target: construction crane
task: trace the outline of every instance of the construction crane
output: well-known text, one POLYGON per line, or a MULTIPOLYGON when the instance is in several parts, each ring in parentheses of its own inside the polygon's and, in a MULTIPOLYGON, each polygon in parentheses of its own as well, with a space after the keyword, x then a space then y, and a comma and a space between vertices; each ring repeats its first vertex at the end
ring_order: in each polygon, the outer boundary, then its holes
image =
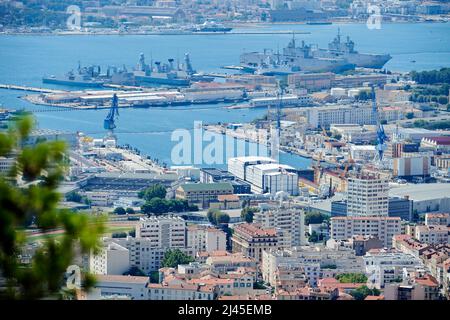
POLYGON ((104 120, 104 129, 109 131, 108 132, 108 137, 114 137, 114 130, 116 127, 115 123, 115 119, 118 115, 119 117, 118 104, 118 98, 116 94, 114 94, 112 98, 112 101, 110 109, 108 114, 104 120))
POLYGON ((281 125, 281 111, 283 95, 286 85, 286 84, 278 80, 278 100, 276 104, 276 117, 275 132, 272 132, 271 128, 270 105, 268 105, 268 121, 269 125, 268 129, 270 132, 271 140, 270 138, 271 143, 270 152, 270 157, 274 158, 278 161, 278 149, 280 141, 281 125))
POLYGON ((385 148, 385 143, 387 139, 387 137, 385 133, 383 125, 381 124, 381 120, 379 116, 376 99, 376 95, 374 85, 371 85, 372 99, 372 108, 373 120, 377 127, 377 140, 376 153, 375 160, 380 162, 383 160, 383 156, 385 148))

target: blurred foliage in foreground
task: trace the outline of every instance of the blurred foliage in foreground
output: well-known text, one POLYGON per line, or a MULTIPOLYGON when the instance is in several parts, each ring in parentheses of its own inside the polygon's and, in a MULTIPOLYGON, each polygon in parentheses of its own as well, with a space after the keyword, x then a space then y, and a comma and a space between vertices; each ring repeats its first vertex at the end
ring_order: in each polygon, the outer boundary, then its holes
MULTIPOLYGON (((99 237, 104 231, 104 220, 81 214, 76 214, 65 209, 57 209, 61 195, 57 191, 58 185, 62 181, 67 162, 64 143, 60 141, 42 142, 29 146, 25 143, 33 127, 33 119, 28 116, 20 119, 6 132, 0 132, 0 157, 6 156, 16 158, 15 163, 9 173, 0 175, 0 277, 6 282, 0 289, 0 299, 27 299, 60 298, 68 295, 61 290, 65 285, 65 274, 67 269, 73 262, 76 255, 98 250, 99 237), (24 229, 32 223, 36 225, 37 232, 44 234, 42 245, 36 249, 30 264, 21 264, 19 257, 26 242, 24 229), (57 240, 49 234, 46 238, 46 233, 57 229, 64 233, 57 240)), ((93 284, 92 276, 85 274, 82 282, 85 289, 93 284)))

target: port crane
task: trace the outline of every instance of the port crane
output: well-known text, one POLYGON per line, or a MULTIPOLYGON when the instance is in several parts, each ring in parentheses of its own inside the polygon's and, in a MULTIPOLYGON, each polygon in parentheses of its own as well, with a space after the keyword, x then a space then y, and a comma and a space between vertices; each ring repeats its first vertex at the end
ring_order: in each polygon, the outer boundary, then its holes
POLYGON ((104 120, 104 129, 109 131, 107 137, 111 137, 115 138, 114 134, 114 130, 116 127, 115 122, 115 118, 119 116, 118 105, 118 99, 117 94, 113 94, 112 101, 110 109, 109 107, 109 112, 104 120))
POLYGON ((381 164, 383 160, 384 151, 386 148, 385 142, 387 141, 387 137, 385 133, 383 125, 381 124, 381 120, 379 116, 376 99, 376 95, 374 85, 371 85, 372 101, 372 108, 373 120, 376 125, 377 141, 375 159, 374 158, 375 161, 380 163, 381 164))
POLYGON ((268 146, 269 156, 274 159, 278 161, 279 153, 279 149, 278 151, 280 141, 281 123, 281 107, 283 96, 284 91, 287 84, 283 84, 279 79, 278 84, 278 88, 276 108, 275 128, 272 127, 271 122, 271 115, 270 104, 268 105, 267 114, 268 128, 267 128, 270 139, 268 141, 268 146))

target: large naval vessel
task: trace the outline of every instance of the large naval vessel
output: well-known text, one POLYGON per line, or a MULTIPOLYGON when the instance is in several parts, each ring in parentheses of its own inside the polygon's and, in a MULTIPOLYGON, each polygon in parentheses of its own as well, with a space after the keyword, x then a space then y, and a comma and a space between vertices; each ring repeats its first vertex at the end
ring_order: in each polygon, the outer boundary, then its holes
POLYGON ((392 58, 389 54, 376 54, 360 53, 355 50, 355 43, 347 35, 345 43, 342 39, 339 28, 338 33, 336 37, 328 45, 328 49, 318 49, 314 51, 314 56, 324 58, 342 58, 347 59, 348 62, 355 65, 358 67, 380 69, 392 58))
POLYGON ((243 53, 240 57, 240 66, 244 71, 267 75, 283 75, 296 72, 330 72, 339 73, 359 67, 370 68, 382 68, 392 57, 388 54, 365 54, 357 52, 354 48, 354 42, 347 37, 347 42, 342 42, 339 30, 338 35, 329 45, 328 49, 322 49, 310 44, 308 45, 303 41, 298 46, 294 35, 287 47, 283 48, 282 52, 266 49, 262 52, 251 52, 243 53))
POLYGON ((101 87, 106 84, 127 85, 131 86, 148 84, 155 85, 182 86, 187 86, 192 82, 211 82, 215 78, 196 72, 193 68, 188 54, 185 54, 184 63, 175 65, 173 59, 168 59, 168 63, 162 63, 157 61, 149 65, 145 63, 145 57, 141 53, 138 66, 129 72, 125 66, 119 68, 112 66, 108 66, 105 72, 102 73, 101 66, 95 65, 82 67, 79 61, 77 71, 72 70, 62 76, 58 76, 52 75, 43 77, 43 83, 80 87, 101 87))
POLYGON ((175 64, 173 59, 168 59, 168 63, 162 63, 159 61, 151 62, 150 64, 146 64, 144 54, 141 53, 136 69, 133 74, 137 83, 141 84, 144 83, 164 85, 183 86, 188 86, 193 81, 211 82, 215 79, 198 73, 193 69, 188 52, 185 55, 183 64, 175 64))

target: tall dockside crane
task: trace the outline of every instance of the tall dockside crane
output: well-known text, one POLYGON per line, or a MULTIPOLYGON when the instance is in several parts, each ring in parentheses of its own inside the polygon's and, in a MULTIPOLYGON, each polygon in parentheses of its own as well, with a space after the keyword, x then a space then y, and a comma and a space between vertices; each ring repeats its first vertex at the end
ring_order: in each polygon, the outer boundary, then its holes
POLYGON ((115 118, 119 116, 118 103, 118 98, 116 94, 114 94, 112 98, 111 108, 110 106, 109 112, 104 120, 104 129, 109 131, 107 137, 110 137, 116 139, 115 135, 114 134, 114 130, 116 127, 115 122, 115 118))
POLYGON ((383 161, 383 157, 384 151, 386 148, 385 142, 387 141, 387 137, 385 133, 383 125, 381 124, 381 120, 378 111, 376 99, 376 95, 374 85, 371 85, 372 101, 372 108, 373 120, 377 127, 377 142, 375 160, 376 161, 380 163, 383 161))
POLYGON ((278 90, 277 97, 278 97, 276 105, 276 121, 274 131, 271 125, 270 116, 270 106, 268 106, 268 116, 270 136, 270 155, 273 159, 278 160, 279 154, 279 148, 281 132, 281 110, 283 99, 283 95, 286 85, 278 81, 278 90))

